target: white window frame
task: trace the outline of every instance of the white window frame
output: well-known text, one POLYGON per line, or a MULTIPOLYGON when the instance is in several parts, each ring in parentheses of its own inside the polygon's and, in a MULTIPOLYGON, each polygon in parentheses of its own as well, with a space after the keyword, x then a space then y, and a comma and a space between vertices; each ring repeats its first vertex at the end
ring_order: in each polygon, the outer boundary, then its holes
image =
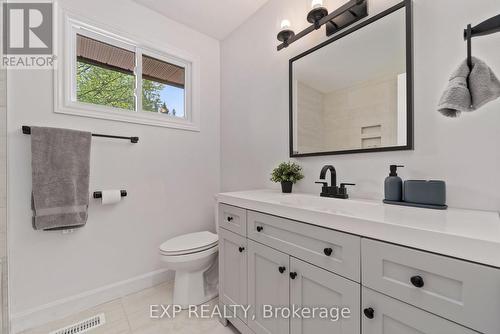
POLYGON ((60 36, 61 40, 58 56, 59 61, 55 76, 56 85, 55 89, 56 113, 118 121, 196 131, 200 131, 200 124, 198 88, 199 84, 198 59, 184 52, 170 48, 159 48, 157 43, 145 42, 137 43, 138 38, 133 39, 121 37, 129 34, 120 33, 115 29, 96 24, 67 12, 62 12, 62 18, 63 22, 60 36), (135 70, 136 82, 135 92, 136 100, 135 110, 127 110, 87 103, 77 101, 76 90, 76 70, 77 65, 76 54, 76 38, 77 34, 98 40, 135 53, 136 57, 136 66, 135 70), (179 117, 150 112, 142 111, 142 54, 185 68, 184 111, 184 117, 179 117))

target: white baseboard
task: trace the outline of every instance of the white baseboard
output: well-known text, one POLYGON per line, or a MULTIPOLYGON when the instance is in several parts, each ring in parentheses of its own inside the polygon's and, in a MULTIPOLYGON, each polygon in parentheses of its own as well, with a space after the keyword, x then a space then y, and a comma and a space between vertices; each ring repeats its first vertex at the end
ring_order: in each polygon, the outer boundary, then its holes
POLYGON ((14 334, 21 332, 27 329, 34 328, 52 321, 58 320, 110 301, 148 288, 174 279, 174 272, 163 269, 129 279, 62 299, 31 309, 15 314, 11 314, 11 333, 14 334))

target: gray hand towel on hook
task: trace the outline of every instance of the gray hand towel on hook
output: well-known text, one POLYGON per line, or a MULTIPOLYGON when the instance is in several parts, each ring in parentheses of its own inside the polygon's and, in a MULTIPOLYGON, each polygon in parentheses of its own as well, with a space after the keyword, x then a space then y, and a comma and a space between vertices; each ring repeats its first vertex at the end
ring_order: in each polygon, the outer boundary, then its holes
POLYGON ((33 227, 37 230, 56 230, 76 228, 85 225, 88 217, 90 161, 91 133, 72 130, 40 127, 31 127, 32 169, 32 204, 34 212, 33 227))
POLYGON ((466 61, 462 62, 458 69, 452 74, 447 87, 441 98, 437 110, 445 116, 452 117, 458 117, 461 112, 468 112, 476 110, 488 103, 500 97, 500 82, 488 65, 478 58, 472 57, 473 68, 471 72, 466 61))

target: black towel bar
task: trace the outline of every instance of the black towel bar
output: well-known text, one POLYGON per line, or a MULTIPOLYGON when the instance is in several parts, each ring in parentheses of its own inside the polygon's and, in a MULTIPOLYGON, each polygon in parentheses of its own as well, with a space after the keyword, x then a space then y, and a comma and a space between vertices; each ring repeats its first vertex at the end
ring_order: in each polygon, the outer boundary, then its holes
POLYGON ((500 15, 498 15, 486 20, 479 24, 473 27, 469 24, 464 31, 464 39, 467 43, 467 63, 470 69, 472 66, 472 54, 471 39, 474 37, 484 36, 500 32, 500 15))
MULTIPOLYGON (((96 134, 92 134, 93 137, 100 137, 118 139, 124 139, 132 141, 130 142, 133 143, 138 143, 139 141, 139 137, 132 137, 118 136, 110 135, 96 134)), ((22 130, 23 134, 31 135, 31 127, 29 126, 22 126, 22 130)))
MULTIPOLYGON (((102 193, 101 191, 97 191, 93 193, 93 197, 94 199, 98 199, 102 198, 102 193)), ((125 197, 127 196, 127 192, 128 191, 124 190, 119 191, 121 192, 121 197, 125 197)))

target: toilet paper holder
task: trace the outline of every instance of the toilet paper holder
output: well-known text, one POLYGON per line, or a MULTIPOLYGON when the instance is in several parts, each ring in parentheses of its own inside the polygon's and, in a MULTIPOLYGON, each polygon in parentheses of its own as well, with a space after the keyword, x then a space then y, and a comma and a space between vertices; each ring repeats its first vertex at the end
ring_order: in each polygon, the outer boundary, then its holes
MULTIPOLYGON (((102 193, 101 191, 97 191, 93 193, 93 197, 94 199, 98 199, 102 198, 102 193)), ((121 190, 120 193, 121 193, 121 197, 126 197, 127 195, 127 191, 125 190, 121 190)))

